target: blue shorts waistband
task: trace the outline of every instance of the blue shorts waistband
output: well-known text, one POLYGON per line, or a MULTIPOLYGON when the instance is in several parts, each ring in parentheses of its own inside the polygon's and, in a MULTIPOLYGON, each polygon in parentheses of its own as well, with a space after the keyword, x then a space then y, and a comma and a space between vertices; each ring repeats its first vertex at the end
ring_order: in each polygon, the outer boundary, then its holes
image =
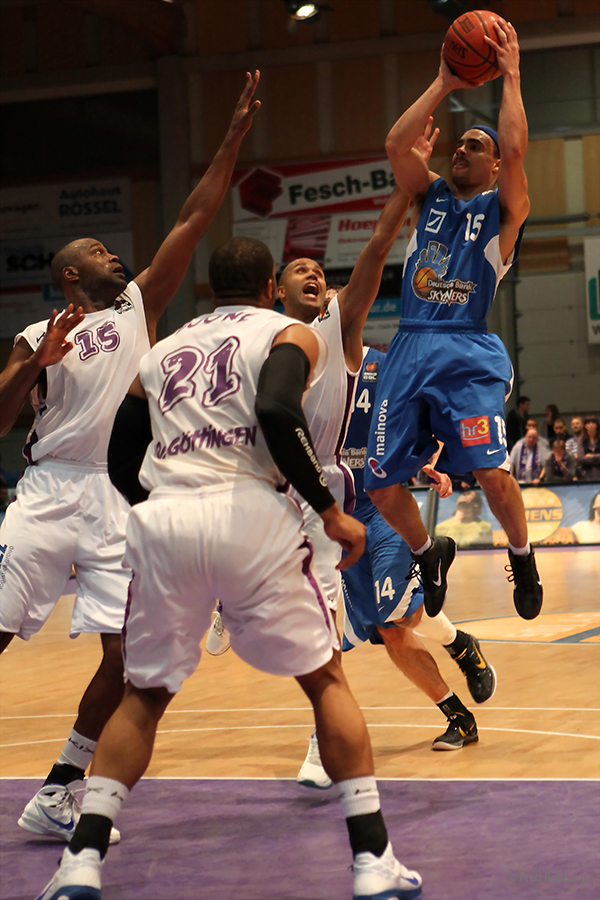
POLYGON ((428 333, 487 333, 487 323, 483 322, 450 320, 443 321, 439 320, 401 320, 399 321, 398 333, 411 333, 415 332, 428 333))

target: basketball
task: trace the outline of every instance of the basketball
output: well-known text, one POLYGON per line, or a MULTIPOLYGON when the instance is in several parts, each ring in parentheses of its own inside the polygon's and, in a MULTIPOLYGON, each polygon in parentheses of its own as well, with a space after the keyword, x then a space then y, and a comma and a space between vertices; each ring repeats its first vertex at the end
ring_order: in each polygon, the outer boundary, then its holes
POLYGON ((415 274, 413 280, 413 287, 421 296, 427 296, 429 292, 429 280, 438 281, 438 274, 430 267, 426 266, 418 270, 415 274))
POLYGON ((464 80, 474 82, 488 81, 498 72, 495 50, 484 41, 485 36, 496 39, 494 23, 504 19, 488 9, 468 12, 454 20, 447 32, 443 48, 444 59, 453 73, 464 80))

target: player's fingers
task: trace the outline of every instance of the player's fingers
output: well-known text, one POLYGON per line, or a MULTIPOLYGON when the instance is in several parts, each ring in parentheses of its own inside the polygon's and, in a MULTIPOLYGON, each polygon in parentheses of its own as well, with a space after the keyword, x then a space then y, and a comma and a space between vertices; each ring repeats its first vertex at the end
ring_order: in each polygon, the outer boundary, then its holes
POLYGON ((344 571, 355 563, 356 563, 364 551, 364 538, 362 538, 353 543, 348 552, 336 567, 337 570, 344 571))

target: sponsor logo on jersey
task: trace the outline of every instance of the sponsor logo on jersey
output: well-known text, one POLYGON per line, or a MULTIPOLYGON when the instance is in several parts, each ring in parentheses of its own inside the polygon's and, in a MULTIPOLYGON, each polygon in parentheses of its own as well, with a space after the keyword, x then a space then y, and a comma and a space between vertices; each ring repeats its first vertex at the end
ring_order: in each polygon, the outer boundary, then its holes
POLYGON ((14 549, 14 545, 3 544, 5 545, 0 545, 0 589, 4 586, 6 579, 5 574, 8 568, 10 558, 14 549))
MULTIPOLYGON (((385 452, 385 432, 387 416, 388 401, 386 397, 382 402, 380 406, 377 419, 377 423, 375 431, 376 439, 376 456, 383 456, 385 452)), ((386 477, 385 475, 378 477, 386 477)), ((371 460, 369 460, 370 465, 371 460)))
POLYGON ((443 280, 450 261, 450 255, 446 246, 438 241, 429 241, 427 247, 421 251, 417 260, 411 283, 414 294, 421 300, 449 305, 454 304, 464 305, 470 300, 470 295, 476 291, 477 285, 471 281, 465 282, 457 278, 448 280, 443 280))
POLYGON ((491 444, 490 433, 489 416, 479 416, 460 420, 460 429, 461 441, 463 446, 471 446, 481 444, 491 444))
POLYGON ((375 361, 369 363, 363 368, 362 381, 374 383, 378 381, 378 376, 379 362, 375 361))
POLYGON ((215 428, 212 424, 202 429, 191 432, 183 432, 172 440, 168 445, 164 445, 158 440, 155 446, 155 455, 158 459, 162 459, 192 452, 202 449, 218 449, 225 447, 240 445, 246 446, 250 445, 255 446, 256 442, 257 426, 239 426, 226 431, 215 428))
POLYGON ((120 314, 134 308, 134 304, 130 299, 125 297, 126 298, 116 300, 114 306, 116 313, 120 314))
POLYGON ((429 213, 426 225, 424 230, 436 234, 438 233, 447 215, 447 212, 432 208, 429 213))
POLYGON ((378 461, 371 456, 368 460, 368 465, 371 471, 376 477, 381 478, 386 478, 387 474, 381 467, 378 461))
POLYGON ((367 446, 360 448, 343 448, 341 454, 343 461, 350 469, 364 469, 366 460, 367 446))
POLYGON ((317 324, 320 322, 330 318, 331 315, 327 307, 324 307, 319 313, 317 320, 317 324))

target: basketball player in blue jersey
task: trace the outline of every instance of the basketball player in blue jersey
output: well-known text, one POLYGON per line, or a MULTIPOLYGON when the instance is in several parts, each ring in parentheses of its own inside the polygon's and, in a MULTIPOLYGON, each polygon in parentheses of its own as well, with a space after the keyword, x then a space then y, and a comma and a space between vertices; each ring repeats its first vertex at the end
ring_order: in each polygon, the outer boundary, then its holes
MULTIPOLYGON (((347 651, 364 641, 383 644, 395 665, 436 704, 448 719, 447 731, 432 742, 432 750, 455 750, 479 740, 474 716, 446 684, 433 657, 426 648, 419 635, 427 637, 444 646, 466 676, 469 690, 476 703, 482 703, 490 699, 496 688, 496 672, 486 661, 475 638, 457 629, 441 610, 433 619, 423 613, 423 588, 413 574, 414 566, 408 545, 384 520, 364 490, 363 475, 379 371, 386 355, 372 348, 366 348, 343 452, 344 460, 353 473, 356 493, 354 516, 367 527, 366 551, 357 562, 342 573, 345 612, 343 650, 347 651)), ((441 496, 447 496, 452 490, 446 474, 441 482, 434 481, 434 486, 441 496)), ((431 471, 431 466, 425 466, 426 473, 431 471)))
POLYGON ((460 137, 452 161, 452 181, 450 185, 428 168, 421 155, 413 151, 413 143, 439 102, 453 89, 475 86, 452 75, 443 59, 435 81, 392 127, 385 145, 398 186, 414 200, 413 232, 407 251, 402 284, 400 324, 383 365, 368 448, 365 486, 386 521, 406 540, 420 566, 427 613, 433 617, 441 610, 446 594, 446 574, 457 550, 451 538, 436 538, 433 543, 422 523, 416 501, 401 484, 414 475, 442 440, 444 448, 437 464, 441 471, 460 473, 473 472, 486 494, 491 509, 507 534, 516 610, 523 618, 534 619, 541 611, 543 592, 529 540, 521 491, 510 473, 505 426, 505 399, 511 389, 512 369, 508 353, 497 336, 487 333, 486 321, 498 284, 516 258, 529 204, 523 161, 527 145, 527 123, 520 92, 519 49, 516 32, 510 23, 496 23, 496 56, 504 84, 497 132, 484 126, 470 128, 460 137))
POLYGON ((224 140, 203 178, 187 199, 175 224, 147 268, 128 284, 120 260, 99 241, 87 236, 67 244, 52 260, 52 278, 69 303, 65 314, 29 326, 15 339, 15 346, 0 379, 0 430, 3 435, 12 427, 29 392, 37 415, 26 448, 29 463, 0 529, 0 545, 7 545, 0 582, 0 653, 16 635, 26 641, 41 628, 64 591, 74 562, 76 575, 71 634, 98 633, 102 644, 103 658, 82 698, 74 726, 55 766, 18 821, 28 832, 70 841, 80 811, 73 786, 83 778, 103 727, 118 705, 124 689, 121 637, 131 571, 122 566, 129 506, 108 480, 107 449, 115 413, 139 368, 140 359, 156 341, 157 322, 180 286, 196 248, 225 196, 241 143, 260 104, 252 99, 259 80, 249 74, 224 140))

